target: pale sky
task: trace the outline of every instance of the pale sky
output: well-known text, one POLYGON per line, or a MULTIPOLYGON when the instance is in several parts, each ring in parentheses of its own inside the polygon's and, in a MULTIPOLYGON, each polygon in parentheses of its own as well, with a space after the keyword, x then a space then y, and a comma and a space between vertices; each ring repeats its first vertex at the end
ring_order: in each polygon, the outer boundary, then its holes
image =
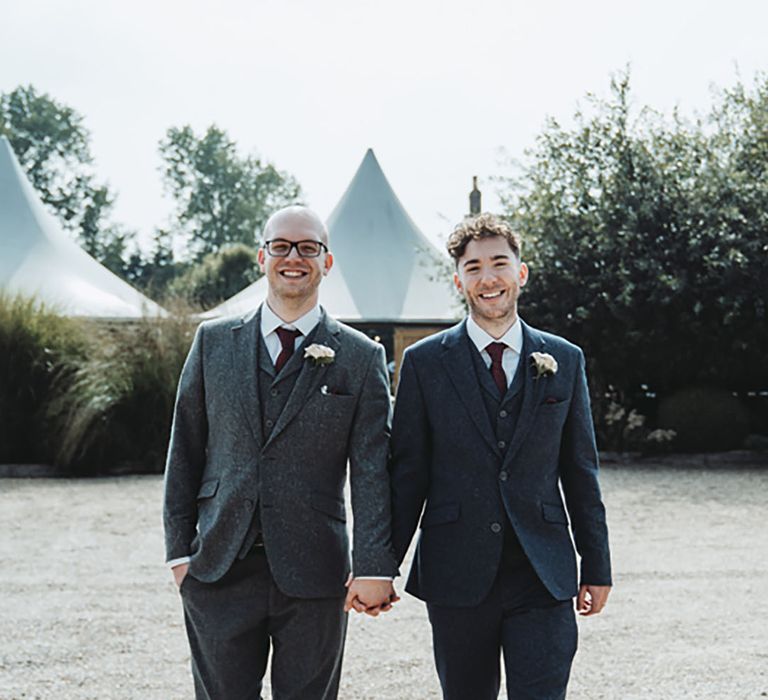
POLYGON ((342 194, 369 146, 373 148, 391 184, 417 225, 432 239, 445 235, 466 212, 472 175, 478 175, 487 211, 498 206, 490 176, 504 173, 500 148, 519 158, 541 130, 547 115, 567 122, 587 92, 607 94, 610 76, 630 62, 635 104, 647 104, 667 112, 677 105, 685 115, 708 110, 712 86, 724 87, 768 69, 768 1, 754 0, 610 2, 594 0, 538 2, 511 0, 477 0, 473 2, 378 0, 221 0, 217 3, 173 0, 72 0, 68 2, 4 1, 0 15, 0 92, 30 83, 85 115, 98 173, 118 194, 114 218, 149 239, 155 226, 166 223, 172 204, 163 194, 157 145, 168 127, 190 123, 199 134, 214 121, 237 141, 242 152, 253 152, 294 175, 304 187, 307 203, 326 219, 342 194))

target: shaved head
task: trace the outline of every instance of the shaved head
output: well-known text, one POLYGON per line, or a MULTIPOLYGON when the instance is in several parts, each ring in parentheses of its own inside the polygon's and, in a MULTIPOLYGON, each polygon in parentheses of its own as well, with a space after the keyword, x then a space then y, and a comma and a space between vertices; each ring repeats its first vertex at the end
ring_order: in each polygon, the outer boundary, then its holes
POLYGON ((297 226, 305 230, 312 230, 327 247, 329 238, 326 226, 317 214, 309 208, 301 205, 293 205, 281 209, 272 214, 266 223, 263 230, 263 240, 269 240, 274 236, 276 231, 290 227, 297 226))

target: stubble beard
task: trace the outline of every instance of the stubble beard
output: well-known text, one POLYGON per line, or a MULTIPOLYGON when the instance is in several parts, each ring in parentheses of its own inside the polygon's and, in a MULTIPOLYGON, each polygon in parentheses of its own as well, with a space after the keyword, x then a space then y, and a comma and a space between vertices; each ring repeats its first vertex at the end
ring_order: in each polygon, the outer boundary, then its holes
POLYGON ((490 310, 484 309, 481 303, 475 302, 471 297, 467 297, 467 300, 471 315, 477 320, 482 320, 495 325, 501 325, 507 323, 512 324, 517 316, 517 297, 511 300, 509 305, 502 309, 490 310))
POLYGON ((313 282, 310 281, 300 286, 292 284, 280 277, 278 272, 278 276, 275 284, 269 284, 269 295, 277 304, 288 308, 295 309, 310 305, 310 302, 317 302, 319 291, 319 286, 322 276, 313 282))

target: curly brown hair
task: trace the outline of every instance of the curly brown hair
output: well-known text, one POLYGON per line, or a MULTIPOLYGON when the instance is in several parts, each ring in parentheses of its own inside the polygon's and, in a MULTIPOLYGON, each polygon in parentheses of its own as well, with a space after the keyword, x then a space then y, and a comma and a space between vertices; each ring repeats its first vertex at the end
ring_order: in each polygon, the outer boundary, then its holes
POLYGON ((464 254, 466 248, 470 241, 484 238, 500 236, 506 240, 518 260, 520 259, 520 236, 509 225, 506 221, 495 215, 488 213, 482 213, 476 216, 467 218, 456 227, 449 237, 447 243, 447 250, 457 265, 459 260, 464 254))

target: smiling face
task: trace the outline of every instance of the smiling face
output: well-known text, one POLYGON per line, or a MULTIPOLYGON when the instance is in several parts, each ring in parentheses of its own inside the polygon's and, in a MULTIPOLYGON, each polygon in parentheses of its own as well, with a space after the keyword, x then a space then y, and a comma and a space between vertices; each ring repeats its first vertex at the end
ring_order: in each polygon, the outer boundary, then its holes
MULTIPOLYGON (((262 271, 267 278, 269 288, 268 299, 271 308, 278 314, 286 307, 298 311, 307 311, 317 304, 319 286, 322 279, 332 267, 333 259, 331 253, 323 252, 317 257, 300 257, 294 246, 287 257, 271 256, 263 246, 258 253, 258 260, 262 271)), ((327 236, 324 226, 317 216, 310 210, 303 207, 291 207, 278 212, 270 218, 265 227, 264 236, 266 240, 280 239, 291 242, 314 240, 327 244, 327 236)))
POLYGON ((504 236, 490 236, 470 240, 467 244, 463 254, 457 261, 457 269, 453 279, 457 288, 467 301, 473 319, 494 337, 500 337, 517 319, 517 302, 521 289, 527 283, 528 271, 526 264, 520 261, 504 236))

